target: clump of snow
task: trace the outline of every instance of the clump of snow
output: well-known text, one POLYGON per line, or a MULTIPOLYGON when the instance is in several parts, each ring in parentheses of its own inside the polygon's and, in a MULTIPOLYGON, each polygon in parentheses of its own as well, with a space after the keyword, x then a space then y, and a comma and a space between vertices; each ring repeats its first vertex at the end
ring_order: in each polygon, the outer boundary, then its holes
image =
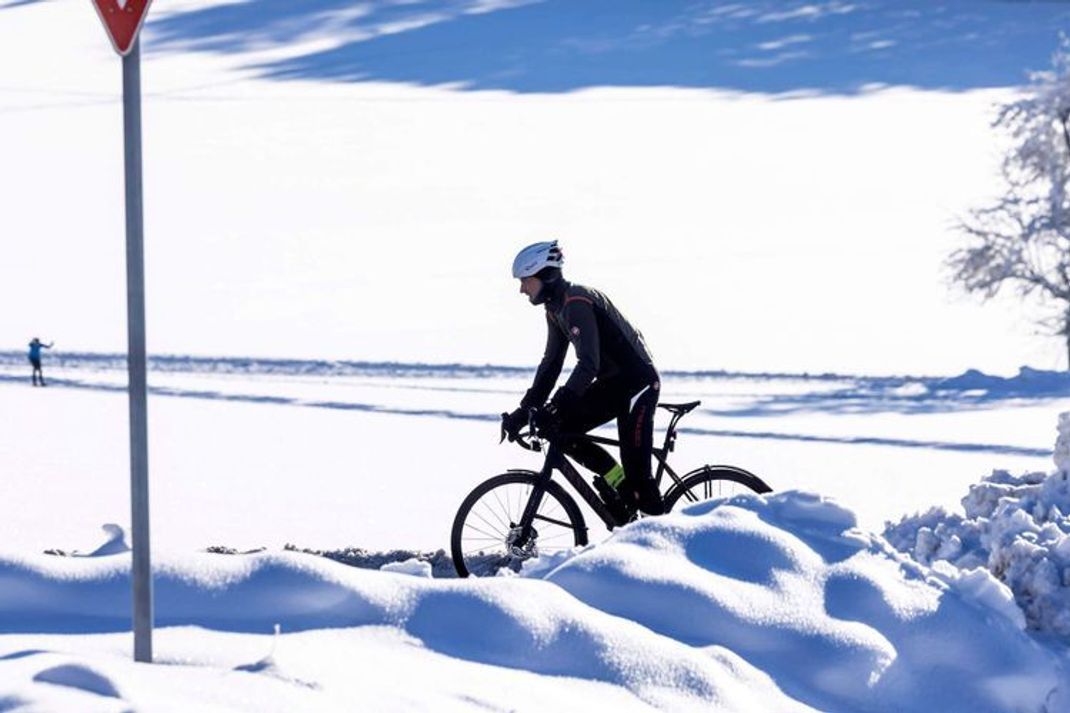
POLYGON ((103 557, 130 552, 131 548, 127 541, 126 533, 122 527, 113 523, 107 523, 101 526, 105 536, 104 541, 88 553, 76 549, 68 551, 57 548, 52 548, 45 550, 45 554, 68 557, 103 557))
POLYGON ((890 390, 893 396, 905 398, 926 396, 929 392, 929 388, 923 383, 916 381, 910 381, 890 390))
POLYGON ((96 557, 107 556, 131 551, 131 548, 127 542, 124 529, 119 525, 112 523, 107 523, 101 527, 107 537, 104 542, 86 556, 96 557))
POLYGON ((1070 640, 1070 412, 1059 415, 1059 433, 1054 452, 1056 470, 1051 473, 1034 472, 1016 476, 999 469, 971 488, 962 501, 964 514, 951 513, 942 508, 934 508, 923 514, 907 517, 886 529, 885 535, 896 548, 909 554, 920 563, 930 565, 950 583, 989 590, 993 599, 1003 597, 983 581, 988 575, 1004 585, 1024 616, 1024 623, 1029 629, 1070 640))
POLYGON ((396 573, 428 578, 432 578, 432 565, 428 562, 419 559, 414 557, 400 562, 390 562, 385 564, 380 567, 380 571, 396 573))

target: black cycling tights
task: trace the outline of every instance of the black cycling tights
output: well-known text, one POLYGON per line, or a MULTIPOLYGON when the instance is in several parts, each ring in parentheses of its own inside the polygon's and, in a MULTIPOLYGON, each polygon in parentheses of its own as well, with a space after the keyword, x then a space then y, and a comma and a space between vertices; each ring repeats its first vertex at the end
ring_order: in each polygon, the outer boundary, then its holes
MULTIPOLYGON (((566 433, 585 433, 615 418, 618 426, 622 464, 625 474, 625 494, 635 498, 640 508, 648 514, 660 514, 665 511, 651 473, 651 455, 653 443, 653 422, 660 386, 657 381, 647 385, 626 384, 613 379, 595 381, 562 417, 561 426, 566 433)), ((565 452, 586 468, 604 475, 616 465, 616 461, 603 447, 588 441, 571 439, 564 444, 565 452)))

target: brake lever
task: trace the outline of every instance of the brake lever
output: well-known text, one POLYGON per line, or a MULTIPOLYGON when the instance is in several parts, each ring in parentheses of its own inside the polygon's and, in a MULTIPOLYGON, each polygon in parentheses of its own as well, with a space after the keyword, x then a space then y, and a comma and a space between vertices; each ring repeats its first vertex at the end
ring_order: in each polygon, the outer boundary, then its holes
POLYGON ((505 420, 508 414, 503 412, 501 415, 500 424, 500 437, 499 444, 503 443, 506 437, 507 433, 506 429, 505 420))
POLYGON ((534 452, 541 452, 542 446, 542 442, 537 431, 535 415, 537 410, 535 407, 531 407, 528 413, 529 419, 528 423, 529 431, 531 435, 530 440, 531 447, 534 452))

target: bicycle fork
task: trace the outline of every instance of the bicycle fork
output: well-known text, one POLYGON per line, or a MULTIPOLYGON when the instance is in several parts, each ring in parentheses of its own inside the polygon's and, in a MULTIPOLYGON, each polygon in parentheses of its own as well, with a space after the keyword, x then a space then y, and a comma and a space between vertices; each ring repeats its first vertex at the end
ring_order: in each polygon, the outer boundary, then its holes
POLYGON ((548 450, 544 465, 537 478, 522 515, 514 530, 515 536, 511 535, 510 547, 517 554, 525 553, 532 554, 533 537, 537 538, 537 532, 534 527, 534 521, 546 491, 546 485, 551 479, 553 470, 560 456, 560 451, 556 445, 551 444, 548 450))

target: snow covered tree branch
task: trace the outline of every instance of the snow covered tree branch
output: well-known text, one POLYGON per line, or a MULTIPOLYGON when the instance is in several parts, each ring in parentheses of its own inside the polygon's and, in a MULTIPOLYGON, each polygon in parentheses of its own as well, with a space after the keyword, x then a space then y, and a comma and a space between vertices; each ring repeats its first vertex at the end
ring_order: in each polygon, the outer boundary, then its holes
POLYGON ((969 239, 967 246, 954 251, 948 259, 953 281, 967 291, 989 299, 1006 290, 1013 290, 1020 298, 1034 298, 1044 312, 1039 322, 1054 334, 1064 338, 1070 360, 1070 217, 1068 199, 1070 180, 1070 42, 1065 37, 1049 71, 1036 73, 1022 98, 1002 106, 993 125, 1010 137, 1010 147, 1002 162, 1005 191, 994 203, 971 211, 957 226, 969 239))

